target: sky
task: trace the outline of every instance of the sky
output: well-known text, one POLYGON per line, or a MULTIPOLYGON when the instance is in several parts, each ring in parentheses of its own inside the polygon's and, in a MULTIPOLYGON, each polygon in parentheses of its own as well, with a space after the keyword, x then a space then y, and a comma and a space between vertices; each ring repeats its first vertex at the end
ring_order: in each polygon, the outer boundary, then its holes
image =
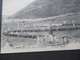
POLYGON ((23 8, 32 2, 36 0, 3 0, 3 6, 2 11, 2 15, 9 16, 13 15, 15 13, 23 8))

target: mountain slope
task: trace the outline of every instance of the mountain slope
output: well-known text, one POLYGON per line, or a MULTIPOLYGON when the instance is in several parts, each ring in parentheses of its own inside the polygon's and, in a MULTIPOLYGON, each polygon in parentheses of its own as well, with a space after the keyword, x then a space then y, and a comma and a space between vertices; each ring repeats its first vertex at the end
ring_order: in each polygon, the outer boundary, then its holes
POLYGON ((27 6, 23 9, 18 12, 9 18, 20 19, 32 19, 35 18, 33 19, 38 18, 45 18, 54 16, 61 15, 68 13, 75 13, 80 11, 80 0, 35 0, 34 2, 27 6))

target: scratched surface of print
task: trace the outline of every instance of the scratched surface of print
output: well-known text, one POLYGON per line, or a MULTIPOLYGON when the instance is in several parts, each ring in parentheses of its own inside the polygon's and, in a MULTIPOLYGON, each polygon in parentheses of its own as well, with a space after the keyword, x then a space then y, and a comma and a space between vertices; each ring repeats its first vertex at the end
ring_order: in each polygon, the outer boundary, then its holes
POLYGON ((3 4, 2 17, 2 23, 1 40, 1 53, 9 53, 30 52, 47 51, 52 51, 67 50, 71 50, 80 49, 80 0, 3 0, 3 4))

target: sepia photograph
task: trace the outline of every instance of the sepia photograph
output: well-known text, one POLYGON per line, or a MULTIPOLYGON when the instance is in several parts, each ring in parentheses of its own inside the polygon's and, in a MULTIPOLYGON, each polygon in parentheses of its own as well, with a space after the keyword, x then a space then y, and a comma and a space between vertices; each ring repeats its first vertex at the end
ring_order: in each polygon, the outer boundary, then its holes
POLYGON ((2 19, 1 36, 1 52, 2 54, 7 53, 11 53, 34 52, 48 51, 52 51, 69 50, 75 50, 80 49, 80 0, 3 0, 2 11, 2 19))

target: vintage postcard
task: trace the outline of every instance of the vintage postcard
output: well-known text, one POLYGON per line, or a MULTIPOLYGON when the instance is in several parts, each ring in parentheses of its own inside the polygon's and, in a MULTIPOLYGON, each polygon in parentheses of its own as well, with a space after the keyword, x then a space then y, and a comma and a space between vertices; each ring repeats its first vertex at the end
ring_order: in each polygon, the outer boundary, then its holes
POLYGON ((80 0, 3 0, 2 15, 2 20, 1 37, 1 53, 15 53, 28 52, 32 52, 49 51, 54 51, 67 50, 71 50, 80 49, 80 0))

